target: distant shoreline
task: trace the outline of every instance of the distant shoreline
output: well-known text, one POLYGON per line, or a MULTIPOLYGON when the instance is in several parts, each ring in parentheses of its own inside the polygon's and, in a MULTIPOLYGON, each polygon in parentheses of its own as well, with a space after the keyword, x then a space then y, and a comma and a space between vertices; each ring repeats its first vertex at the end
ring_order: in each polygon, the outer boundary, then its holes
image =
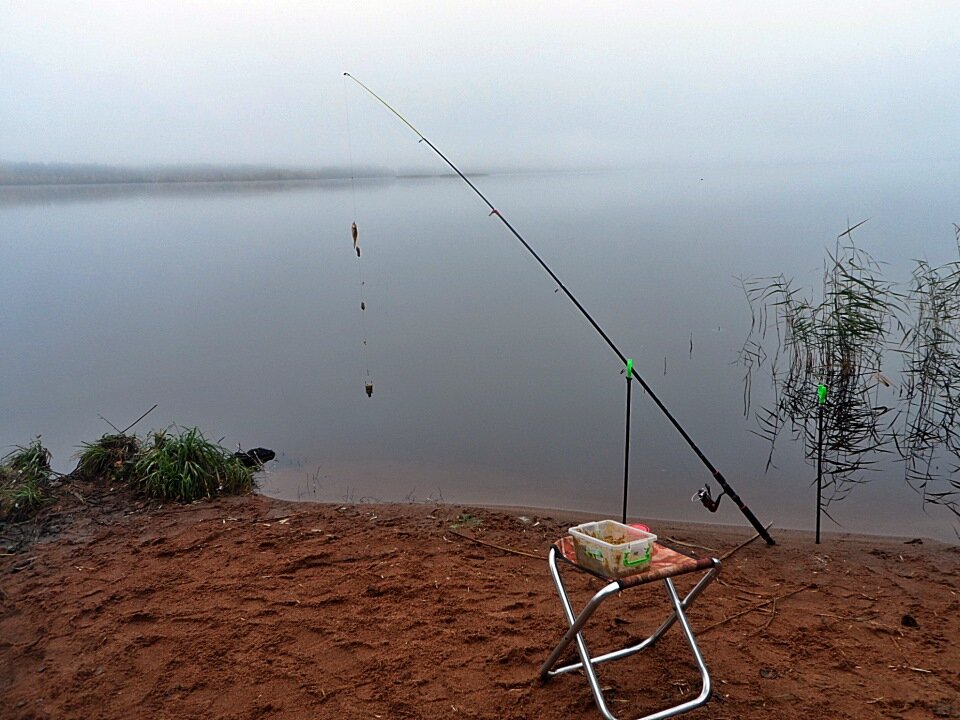
MULTIPOLYGON (((302 178, 224 179, 197 180, 191 179, 154 181, 150 180, 71 182, 55 182, 21 183, 0 182, 0 189, 9 188, 87 188, 126 186, 215 185, 310 184, 328 182, 342 182, 351 181, 350 177, 308 177, 302 178)), ((453 173, 443 173, 431 174, 421 173, 419 174, 394 174, 358 176, 352 179, 360 181, 369 180, 411 180, 457 178, 453 173)), ((490 173, 469 173, 469 177, 487 177, 490 173)))
MULTIPOLYGON (((0 183, 0 189, 9 188, 107 188, 121 186, 216 185, 234 184, 239 185, 286 184, 303 184, 323 182, 338 182, 349 181, 351 178, 321 178, 276 179, 239 179, 217 180, 195 180, 191 179, 154 181, 148 180, 113 181, 69 182, 9 183, 0 183)), ((391 179, 398 176, 366 176, 357 179, 391 179)))
MULTIPOLYGON (((147 185, 200 184, 299 183, 356 180, 376 180, 425 179, 457 177, 456 173, 440 168, 413 166, 392 168, 376 165, 300 167, 241 165, 212 165, 118 166, 89 164, 13 162, 0 160, 0 188, 116 186, 122 185, 141 186, 147 185)), ((590 169, 501 167, 465 171, 465 175, 472 177, 500 175, 583 172, 590 169)))
MULTIPOLYGON (((136 185, 289 182, 314 182, 377 179, 426 179, 456 176, 451 171, 412 166, 395 168, 373 165, 296 167, 255 165, 209 165, 205 164, 118 166, 93 164, 15 162, 0 161, 0 187, 26 187, 136 185)), ((469 172, 473 177, 491 174, 488 170, 481 172, 469 172)), ((514 167, 507 172, 518 172, 514 167)))
POLYGON ((376 178, 393 178, 403 173, 424 173, 421 168, 398 169, 371 165, 303 167, 248 165, 208 165, 204 164, 121 166, 93 164, 0 162, 0 187, 41 187, 60 186, 222 183, 285 182, 308 182, 376 178))

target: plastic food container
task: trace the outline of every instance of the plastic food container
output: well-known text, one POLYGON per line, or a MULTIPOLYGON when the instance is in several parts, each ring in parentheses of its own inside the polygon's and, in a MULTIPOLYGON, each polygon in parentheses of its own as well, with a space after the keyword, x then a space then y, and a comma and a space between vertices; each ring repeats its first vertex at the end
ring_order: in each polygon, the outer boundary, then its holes
POLYGON ((593 571, 608 577, 619 578, 642 572, 649 567, 654 543, 657 539, 656 535, 613 520, 600 520, 579 525, 568 529, 573 538, 578 564, 593 571))

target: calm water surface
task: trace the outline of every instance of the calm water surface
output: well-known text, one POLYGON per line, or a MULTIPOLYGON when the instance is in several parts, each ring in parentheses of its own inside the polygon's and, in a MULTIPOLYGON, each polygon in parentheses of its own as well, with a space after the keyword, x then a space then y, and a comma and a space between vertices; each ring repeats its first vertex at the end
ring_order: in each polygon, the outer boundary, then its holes
MULTIPOLYGON (((98 414, 122 427, 156 402, 159 406, 138 430, 175 423, 199 426, 226 445, 273 447, 280 457, 263 481, 263 491, 280 497, 323 500, 410 499, 570 508, 618 516, 623 458, 624 384, 619 361, 540 268, 458 180, 438 178, 357 183, 278 186, 0 190, 0 408, 0 446, 23 444, 41 433, 59 470, 71 470, 76 446, 109 430, 98 414), (361 314, 358 269, 349 234, 354 203, 361 234, 367 312, 361 314), (376 387, 369 400, 362 385, 368 369, 376 387)), ((774 469, 764 472, 767 448, 743 413, 742 369, 732 364, 749 328, 749 312, 735 276, 791 275, 816 283, 825 248, 849 223, 871 218, 857 236, 859 244, 890 264, 890 275, 906 279, 914 256, 940 262, 955 259, 952 222, 960 222, 960 166, 956 163, 835 167, 719 167, 628 173, 505 175, 477 178, 478 184, 576 294, 764 523, 812 528, 815 499, 799 446, 784 441, 774 469)), ((633 515, 742 523, 740 514, 726 502, 714 516, 688 500, 709 474, 647 397, 634 392, 630 510, 633 515)), ((928 507, 903 484, 901 468, 889 467, 831 511, 845 530, 956 538, 948 512, 928 507)))

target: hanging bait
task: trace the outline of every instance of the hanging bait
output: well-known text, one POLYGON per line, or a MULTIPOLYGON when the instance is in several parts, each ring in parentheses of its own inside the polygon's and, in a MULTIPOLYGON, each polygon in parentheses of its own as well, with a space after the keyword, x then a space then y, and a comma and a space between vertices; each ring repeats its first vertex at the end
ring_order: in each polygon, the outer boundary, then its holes
MULTIPOLYGON (((359 285, 361 316, 362 339, 361 354, 363 363, 365 367, 364 388, 367 397, 372 399, 373 391, 373 382, 367 357, 367 348, 368 344, 365 325, 366 305, 364 294, 365 284, 361 256, 361 249, 359 245, 359 231, 355 219, 351 224, 351 234, 354 251, 358 260, 357 264, 359 285)), ((357 217, 356 189, 353 160, 352 141, 350 133, 349 103, 347 99, 347 88, 346 79, 344 79, 344 104, 346 116, 347 136, 350 164, 351 195, 353 208, 353 218, 357 217)))
MULTIPOLYGON (((362 255, 358 244, 359 234, 356 222, 351 223, 351 233, 354 249, 358 258, 362 255)), ((366 305, 363 293, 365 283, 360 263, 358 264, 360 275, 360 294, 361 298, 360 307, 363 313, 366 309, 366 305)), ((373 383, 370 377, 369 365, 367 367, 365 385, 365 392, 368 398, 372 397, 373 391, 373 383)), ((364 360, 364 364, 366 364, 366 354, 367 340, 365 336, 362 341, 364 360)))

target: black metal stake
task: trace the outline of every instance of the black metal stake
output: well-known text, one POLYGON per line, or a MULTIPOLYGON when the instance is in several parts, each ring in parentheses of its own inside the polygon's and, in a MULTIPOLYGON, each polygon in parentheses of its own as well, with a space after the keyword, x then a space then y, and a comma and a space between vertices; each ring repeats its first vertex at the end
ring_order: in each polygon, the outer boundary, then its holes
POLYGON ((822 471, 823 449, 823 403, 818 404, 818 447, 817 470, 817 502, 816 525, 816 544, 820 544, 821 517, 822 497, 822 471))
POLYGON ((631 369, 629 364, 626 381, 626 407, 625 440, 624 477, 622 512, 622 521, 625 525, 627 521, 627 507, 629 468, 630 440, 631 412, 632 382, 631 369))

